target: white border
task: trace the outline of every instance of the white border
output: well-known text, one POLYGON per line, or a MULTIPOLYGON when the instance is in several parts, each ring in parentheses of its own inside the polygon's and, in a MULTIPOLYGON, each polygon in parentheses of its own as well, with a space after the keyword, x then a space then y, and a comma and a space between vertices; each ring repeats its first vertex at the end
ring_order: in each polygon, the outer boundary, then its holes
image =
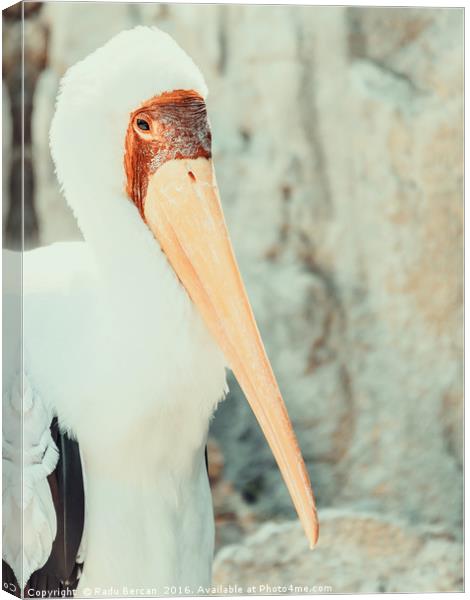
MULTIPOLYGON (((373 2, 360 2, 355 0, 348 2, 347 6, 380 7, 401 7, 408 8, 412 7, 433 8, 466 8, 466 2, 446 2, 429 0, 425 2, 417 1, 408 3, 379 1, 373 2)), ((324 1, 320 3, 302 0, 296 2, 289 0, 282 2, 275 2, 267 0, 259 0, 255 2, 248 0, 240 0, 234 3, 227 0, 221 0, 216 4, 246 4, 273 5, 278 4, 324 6, 338 6, 338 2, 330 1, 324 1)), ((333 594, 318 594, 314 596, 303 595, 299 596, 286 596, 290 598, 298 598, 302 600, 309 598, 317 598, 341 595, 346 595, 352 598, 361 598, 366 596, 368 600, 378 600, 383 598, 384 594, 333 594)), ((193 0, 174 0, 170 2, 162 2, 169 4, 214 4, 210 2, 197 2, 193 0)), ((229 596, 228 598, 243 600, 247 598, 254 600, 262 600, 268 596, 229 596)), ((2 10, 16 3, 9 0, 0 0, 2 10)), ((14 597, 0 589, 0 599, 9 600, 14 597)), ((450 598, 459 592, 453 593, 440 593, 438 598, 450 598)), ((465 246, 465 275, 467 275, 468 255, 468 248, 465 246)), ((465 481, 465 512, 468 507, 467 481, 465 481)), ((465 552, 465 577, 467 573, 470 559, 465 552)), ((394 597, 408 597, 410 593, 394 593, 394 597)), ((468 14, 465 10, 464 18, 465 30, 467 30, 468 20, 468 14)), ((144 3, 153 3, 143 0, 127 0, 127 2, 144 3)), ((465 43, 465 65, 467 65, 468 51, 467 45, 465 43)), ((422 593, 410 594, 415 597, 423 597, 429 595, 422 593)), ((465 153, 465 175, 467 174, 468 158, 465 153)), ((467 339, 468 320, 465 320, 465 339, 467 339)), ((465 359, 465 373, 467 372, 468 358, 466 354, 465 359)), ((467 80, 465 76, 465 98, 467 98, 467 80)), ((465 120, 465 134, 468 132, 467 120, 465 120)), ((465 429, 467 425, 467 411, 465 411, 465 429)), ((467 225, 467 212, 465 212, 465 229, 467 225)), ((467 524, 465 520, 465 537, 467 537, 467 524)), ((64 2, 76 1, 78 0, 56 0, 64 2)), ((113 0, 98 0, 102 2, 113 2, 113 0)), ((227 598, 214 595, 210 598, 227 598)), ((467 295, 465 301, 465 313, 467 308, 467 295)), ((95 0, 79 0, 83 2, 90 2, 95 0)), ((467 457, 467 450, 465 446, 465 460, 467 457)), ((180 598, 175 595, 170 598, 180 598)), ((1 260, 0 262, 0 276, 1 274, 1 260)), ((182 596, 186 599, 191 596, 182 596)))

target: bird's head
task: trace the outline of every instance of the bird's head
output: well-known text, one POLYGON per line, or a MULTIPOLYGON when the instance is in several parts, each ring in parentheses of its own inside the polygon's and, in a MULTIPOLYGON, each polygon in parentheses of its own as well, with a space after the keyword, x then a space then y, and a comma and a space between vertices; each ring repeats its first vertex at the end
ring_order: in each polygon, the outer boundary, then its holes
POLYGON ((192 160, 200 157, 206 159, 211 159, 211 136, 204 99, 194 90, 173 90, 154 97, 145 102, 131 114, 126 136, 125 151, 126 189, 128 194, 145 220, 145 203, 149 179, 166 162, 183 159, 192 160))
POLYGON ((140 27, 120 34, 87 58, 70 69, 64 78, 51 131, 51 147, 58 175, 68 200, 79 216, 93 212, 95 203, 103 196, 116 199, 108 203, 107 228, 113 228, 113 201, 118 202, 119 195, 152 233, 179 280, 198 310, 207 328, 223 352, 258 420, 279 466, 311 546, 315 544, 319 534, 314 501, 309 479, 285 406, 259 333, 230 242, 221 207, 211 156, 211 136, 205 101, 207 90, 200 72, 191 60, 169 36, 154 28, 140 27), (93 181, 94 197, 88 199, 90 193, 89 179, 93 181))

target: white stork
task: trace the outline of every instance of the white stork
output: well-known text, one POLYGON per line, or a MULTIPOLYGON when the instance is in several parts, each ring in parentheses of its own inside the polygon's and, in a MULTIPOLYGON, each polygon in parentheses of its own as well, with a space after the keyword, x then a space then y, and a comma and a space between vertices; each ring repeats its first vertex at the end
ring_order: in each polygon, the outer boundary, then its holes
MULTIPOLYGON (((5 558, 22 586, 49 564, 54 543, 62 538, 55 560, 68 565, 83 562, 76 595, 126 594, 126 589, 150 590, 163 595, 168 588, 197 593, 199 586, 210 585, 214 531, 213 511, 204 454, 210 418, 227 389, 225 369, 228 365, 237 378, 273 452, 311 546, 317 542, 318 528, 315 507, 308 475, 277 384, 259 334, 230 243, 219 200, 211 156, 211 135, 206 113, 206 85, 196 65, 169 36, 155 28, 138 27, 121 33, 69 70, 63 78, 50 134, 51 149, 59 182, 83 234, 85 243, 59 243, 24 254, 24 497, 21 509, 8 477, 3 495, 7 513, 5 558), (75 493, 80 495, 80 471, 67 449, 68 435, 79 443, 85 493, 84 533, 79 551, 69 539, 74 528, 75 493), (18 548, 7 525, 20 509, 24 523, 24 549, 18 548), (53 481, 59 458, 59 492, 53 481), (57 417, 61 434, 49 427, 57 417)), ((6 462, 19 468, 18 457, 6 440, 6 462)), ((13 390, 6 411, 19 410, 13 390)), ((69 575, 61 571, 57 577, 64 586, 69 575)), ((21 373, 12 378, 11 389, 18 383, 21 373)))

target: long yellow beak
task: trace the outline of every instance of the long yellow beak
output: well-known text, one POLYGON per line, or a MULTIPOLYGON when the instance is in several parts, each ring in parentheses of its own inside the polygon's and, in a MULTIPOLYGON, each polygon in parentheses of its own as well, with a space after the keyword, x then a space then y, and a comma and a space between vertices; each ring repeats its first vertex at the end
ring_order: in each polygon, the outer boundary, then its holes
POLYGON ((311 547, 315 545, 318 538, 318 523, 313 494, 309 478, 288 414, 260 336, 237 264, 224 220, 211 159, 204 158, 171 160, 163 164, 149 179, 144 208, 144 213, 147 223, 160 244, 175 272, 198 309, 206 325, 221 348, 259 423, 281 471, 311 547))

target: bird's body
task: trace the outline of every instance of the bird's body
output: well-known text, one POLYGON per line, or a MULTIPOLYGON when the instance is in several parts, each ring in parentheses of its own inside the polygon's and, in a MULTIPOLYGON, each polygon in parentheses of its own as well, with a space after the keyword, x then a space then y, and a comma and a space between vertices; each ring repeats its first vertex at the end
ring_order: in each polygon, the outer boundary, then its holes
MULTIPOLYGON (((27 286, 24 291, 25 371, 32 387, 59 417, 59 423, 79 441, 86 481, 86 561, 79 587, 100 588, 149 587, 164 593, 163 586, 209 584, 213 544, 213 515, 204 454, 209 419, 225 389, 224 359, 158 247, 151 243, 149 256, 137 254, 131 264, 141 264, 146 273, 125 270, 125 262, 119 261, 115 280, 100 276, 99 265, 85 243, 64 243, 24 254, 24 275, 27 286), (168 331, 175 333, 175 345, 168 344, 168 331)), ((130 246, 133 253, 139 244, 134 243, 130 246)))
MULTIPOLYGON (((225 367, 230 364, 248 399, 279 464, 312 546, 317 536, 316 513, 308 476, 281 396, 258 331, 229 240, 220 205, 211 158, 211 137, 205 106, 206 85, 197 67, 169 36, 157 30, 143 27, 122 33, 69 70, 63 80, 51 131, 51 150, 62 189, 84 235, 85 243, 61 243, 24 254, 24 380, 29 400, 24 415, 25 440, 24 479, 27 492, 20 517, 12 466, 19 458, 8 433, 4 451, 9 474, 5 480, 4 501, 13 520, 21 518, 28 537, 23 549, 7 542, 5 556, 22 586, 57 552, 60 564, 80 559, 84 564, 77 593, 89 596, 140 594, 198 593, 210 583, 214 535, 212 505, 204 455, 210 418, 226 391, 225 367), (75 461, 57 460, 57 447, 48 430, 52 420, 79 443, 84 481, 85 513, 84 533, 78 559, 67 555, 68 500, 61 503, 60 494, 82 496, 82 485, 70 485, 69 477, 82 478, 75 461), (55 488, 50 479, 60 466, 63 471, 55 488), (56 547, 59 533, 65 540, 56 547)), ((11 392, 6 407, 21 405, 21 399, 11 392)))

